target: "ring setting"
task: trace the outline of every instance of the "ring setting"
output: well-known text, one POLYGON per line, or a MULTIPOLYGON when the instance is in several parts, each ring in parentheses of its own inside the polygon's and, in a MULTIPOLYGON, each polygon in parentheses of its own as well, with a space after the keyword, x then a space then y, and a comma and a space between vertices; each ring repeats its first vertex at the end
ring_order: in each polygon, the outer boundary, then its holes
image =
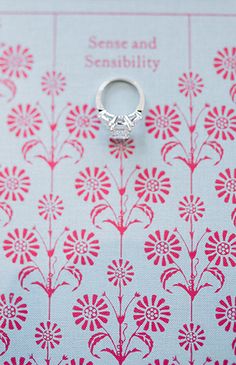
POLYGON ((145 100, 144 99, 144 94, 141 88, 137 82, 129 79, 121 78, 117 78, 106 81, 102 84, 98 90, 96 98, 96 104, 99 118, 106 124, 109 129, 111 133, 111 138, 121 140, 125 140, 129 138, 132 130, 136 124, 137 121, 142 119, 142 115, 144 107, 145 100), (120 82, 121 81, 130 84, 135 87, 138 92, 139 96, 139 103, 135 111, 129 114, 123 115, 116 115, 111 113, 106 110, 103 104, 102 100, 102 96, 105 89, 109 84, 116 82, 120 82))

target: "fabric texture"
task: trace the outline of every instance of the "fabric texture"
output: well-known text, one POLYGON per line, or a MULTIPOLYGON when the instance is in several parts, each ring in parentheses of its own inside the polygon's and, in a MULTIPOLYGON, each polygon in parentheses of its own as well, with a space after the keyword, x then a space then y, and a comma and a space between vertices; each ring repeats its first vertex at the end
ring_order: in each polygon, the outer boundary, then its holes
MULTIPOLYGON (((205 11, 178 12, 167 6, 163 12, 143 10, 136 5, 121 11, 111 2, 103 2, 103 9, 82 11, 50 9, 23 11, 5 10, 1 12, 0 81, 1 124, 0 143, 1 164, 0 168, 1 270, 0 307, 0 365, 130 365, 134 364, 157 365, 231 365, 236 363, 236 294, 235 290, 236 242, 236 43, 235 39, 236 21, 234 12, 205 11), (146 104, 143 120, 138 122, 129 140, 121 142, 109 139, 109 132, 99 119, 95 107, 96 90, 102 81, 115 76, 124 76, 138 81, 144 89, 146 104)), ((127 95, 116 107, 129 107, 134 100, 127 95)))

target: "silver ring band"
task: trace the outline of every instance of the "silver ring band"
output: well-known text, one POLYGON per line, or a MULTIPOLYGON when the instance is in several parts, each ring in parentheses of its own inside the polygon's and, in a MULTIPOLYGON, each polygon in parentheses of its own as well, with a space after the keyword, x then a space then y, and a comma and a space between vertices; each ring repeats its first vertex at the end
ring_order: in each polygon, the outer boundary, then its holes
POLYGON ((144 109, 145 101, 144 93, 142 89, 139 84, 135 81, 125 78, 113 78, 106 81, 101 84, 97 92, 96 99, 96 105, 98 113, 99 118, 106 123, 111 132, 112 138, 117 139, 128 139, 132 130, 136 123, 136 121, 142 119, 142 114, 144 109), (134 112, 126 115, 117 115, 109 113, 105 108, 102 99, 105 88, 109 85, 115 82, 124 82, 129 84, 135 87, 139 95, 139 102, 134 112))

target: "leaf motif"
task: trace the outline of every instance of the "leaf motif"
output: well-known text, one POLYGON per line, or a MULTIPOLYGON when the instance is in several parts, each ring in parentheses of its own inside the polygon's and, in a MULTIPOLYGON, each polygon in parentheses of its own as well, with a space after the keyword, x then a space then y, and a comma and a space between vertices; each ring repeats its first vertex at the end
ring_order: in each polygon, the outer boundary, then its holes
POLYGON ((89 340, 88 344, 89 348, 90 351, 93 356, 99 359, 100 357, 96 354, 94 352, 95 346, 102 340, 109 335, 105 334, 107 333, 100 332, 95 334, 94 334, 89 340))
POLYGON ((67 140, 65 143, 73 147, 79 155, 79 159, 74 162, 77 163, 81 160, 81 159, 83 156, 84 152, 84 148, 82 144, 77 140, 75 139, 70 139, 72 140, 67 140))
POLYGON ((179 269, 174 267, 172 267, 164 271, 161 275, 160 279, 163 286, 163 289, 170 293, 173 293, 168 289, 166 287, 167 281, 174 275, 178 272, 179 272, 179 269))
POLYGON ((144 358, 146 358, 151 352, 153 348, 154 343, 151 337, 145 332, 139 332, 134 335, 137 337, 147 345, 148 349, 147 355, 146 353, 143 357, 144 358))
POLYGON ((232 211, 231 216, 231 218, 234 225, 236 228, 236 208, 232 211))
POLYGON ((236 84, 233 84, 231 88, 230 89, 230 93, 229 91, 232 100, 235 104, 236 102, 236 84))
POLYGON ((131 353, 140 352, 142 351, 136 348, 134 348, 130 350, 126 353, 125 358, 127 358, 131 353))
POLYGON ((149 221, 149 223, 144 227, 145 229, 149 227, 151 224, 153 220, 154 214, 153 210, 146 204, 139 204, 134 207, 138 209, 139 209, 148 217, 149 221))
POLYGON ((113 225, 116 229, 119 229, 119 227, 115 221, 111 219, 107 219, 103 220, 104 223, 108 223, 113 225))
POLYGON ((192 290, 192 293, 185 284, 181 283, 177 283, 172 285, 176 287, 181 287, 183 289, 191 296, 195 295, 195 294, 192 290))
POLYGON ((236 337, 235 337, 232 342, 232 348, 235 355, 236 355, 236 337))
POLYGON ((117 359, 117 356, 114 350, 109 348, 105 348, 100 351, 105 352, 107 352, 111 354, 117 359))
POLYGON ((164 162, 169 165, 172 166, 172 164, 171 163, 167 161, 167 157, 168 153, 178 145, 179 145, 179 142, 173 141, 171 141, 163 145, 162 149, 161 150, 161 154, 164 162))
POLYGON ((141 223, 141 220, 137 219, 136 219, 129 221, 129 222, 127 226, 129 226, 133 224, 140 223, 141 223))
POLYGON ((4 227, 9 224, 9 223, 11 220, 13 213, 13 211, 10 205, 4 202, 0 202, 0 209, 4 212, 7 217, 7 221, 4 223, 3 227, 4 227))
POLYGON ((212 159, 212 158, 206 155, 205 156, 198 159, 196 166, 198 165, 203 161, 209 160, 212 159))
POLYGON ((53 168, 56 166, 57 162, 53 162, 50 160, 48 160, 46 156, 39 154, 34 156, 44 161, 50 166, 53 168))
POLYGON ((0 90, 1 88, 0 94, 1 98, 3 95, 3 97, 7 96, 5 94, 5 90, 7 91, 7 95, 8 94, 10 90, 11 95, 8 99, 7 102, 8 102, 12 101, 16 94, 16 86, 14 82, 12 80, 8 79, 0 79, 0 86, 1 84, 0 90), (3 90, 4 92, 4 93, 2 92, 3 90))
POLYGON ((54 291, 55 290, 51 288, 50 291, 42 282, 36 281, 34 282, 31 283, 31 284, 40 286, 50 297, 54 291))
POLYGON ((36 146, 41 143, 39 142, 41 141, 34 139, 32 140, 30 140, 24 143, 24 145, 22 147, 22 153, 25 160, 27 162, 31 164, 33 163, 27 158, 28 153, 36 146))
POLYGON ((223 148, 218 142, 214 141, 207 141, 205 144, 211 148, 219 155, 219 158, 215 163, 216 166, 221 160, 223 156, 224 152, 223 148))
POLYGON ((21 287, 25 290, 28 291, 30 290, 28 288, 24 286, 24 281, 28 275, 29 275, 33 272, 39 269, 37 268, 39 267, 33 266, 28 266, 24 268, 19 272, 18 277, 18 279, 20 282, 21 287))
POLYGON ((223 286, 225 281, 225 277, 221 270, 220 270, 216 267, 211 267, 206 270, 206 271, 211 273, 220 283, 220 287, 214 291, 216 292, 216 293, 220 291, 223 286))
POLYGON ((0 356, 4 355, 7 351, 9 347, 10 343, 10 339, 6 333, 2 330, 0 330, 0 340, 3 344, 5 347, 5 348, 0 354, 0 356))
POLYGON ((202 289, 208 287, 212 287, 212 284, 208 283, 204 283, 203 285, 200 285, 197 291, 198 292, 202 289))
POLYGON ((107 204, 100 204, 96 206, 92 209, 92 210, 90 214, 90 216, 92 220, 92 222, 95 226, 96 227, 100 229, 101 229, 101 226, 97 225, 96 223, 96 219, 98 216, 99 215, 109 207, 107 204))
POLYGON ((190 166, 190 164, 188 160, 184 157, 180 156, 176 156, 175 158, 174 156, 174 159, 183 161, 189 168, 190 166))
MULTIPOLYGON (((52 290, 52 294, 60 287, 67 285, 70 285, 68 282, 64 281, 58 284, 52 289, 50 290, 52 290)), ((49 291, 48 292, 49 294, 49 291)))
POLYGON ((73 276, 76 280, 77 281, 77 285, 74 287, 72 291, 73 291, 77 290, 80 285, 81 285, 82 279, 82 274, 79 269, 78 269, 74 266, 68 266, 64 268, 64 270, 69 272, 69 273, 73 275, 73 276))

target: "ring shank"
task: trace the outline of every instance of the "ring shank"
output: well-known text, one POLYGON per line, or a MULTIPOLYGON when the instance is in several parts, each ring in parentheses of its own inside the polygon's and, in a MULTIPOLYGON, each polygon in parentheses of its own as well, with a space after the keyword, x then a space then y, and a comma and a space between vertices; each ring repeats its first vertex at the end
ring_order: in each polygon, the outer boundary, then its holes
POLYGON ((136 108, 137 111, 142 112, 144 109, 145 100, 143 91, 139 84, 137 82, 127 78, 113 78, 111 79, 106 81, 101 84, 97 92, 96 99, 96 106, 98 111, 101 111, 105 109, 102 99, 103 94, 106 87, 111 84, 117 82, 124 82, 129 84, 133 86, 138 91, 139 97, 139 102, 136 108))

